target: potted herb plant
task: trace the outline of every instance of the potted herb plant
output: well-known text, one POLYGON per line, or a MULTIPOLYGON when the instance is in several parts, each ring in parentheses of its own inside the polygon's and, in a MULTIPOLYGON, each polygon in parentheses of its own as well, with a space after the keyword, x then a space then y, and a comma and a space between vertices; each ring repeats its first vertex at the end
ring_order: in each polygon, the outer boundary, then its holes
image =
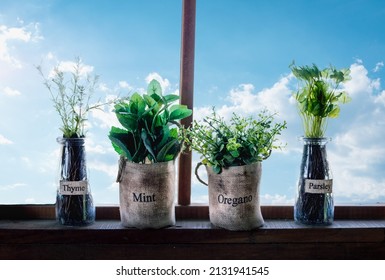
POLYGON ((179 99, 178 95, 171 94, 163 95, 161 86, 158 81, 152 80, 148 86, 147 93, 142 95, 135 93, 128 98, 123 98, 117 101, 114 110, 117 118, 123 128, 112 127, 108 136, 115 150, 120 156, 118 178, 120 193, 120 213, 122 225, 126 227, 149 228, 161 228, 175 224, 175 211, 174 207, 175 187, 175 161, 181 149, 181 143, 179 135, 179 125, 177 121, 191 115, 192 111, 184 105, 173 103, 179 99))
POLYGON ((194 121, 191 127, 185 130, 184 134, 186 145, 200 154, 202 161, 197 165, 195 173, 199 181, 208 186, 209 190, 209 212, 211 224, 230 230, 249 230, 259 227, 264 223, 259 204, 259 187, 262 169, 261 162, 269 157, 273 149, 283 147, 276 144, 277 137, 286 126, 286 122, 273 124, 274 115, 264 111, 260 113, 258 119, 239 116, 234 112, 229 122, 220 117, 213 108, 211 115, 207 116, 200 122, 194 121), (208 184, 199 178, 198 169, 201 165, 205 165, 208 176, 208 184))
POLYGON ((102 106, 99 102, 93 105, 90 102, 98 81, 98 76, 82 75, 83 65, 79 57, 74 64, 73 71, 67 72, 61 70, 59 66, 55 67, 50 75, 47 78, 43 73, 41 66, 36 67, 44 79, 44 84, 49 91, 55 108, 61 119, 61 125, 62 137, 57 138, 58 143, 61 144, 60 180, 57 192, 56 203, 56 214, 57 218, 61 224, 70 226, 87 225, 93 223, 95 219, 95 210, 87 173, 85 143, 86 132, 85 129, 85 123, 89 112, 102 106))
POLYGON ((330 138, 325 136, 328 120, 330 118, 338 118, 340 111, 340 104, 344 104, 350 101, 350 98, 346 92, 341 89, 341 85, 350 79, 350 73, 349 69, 343 69, 339 70, 332 66, 326 68, 321 70, 314 64, 310 66, 297 66, 293 63, 289 66, 294 76, 299 80, 299 89, 294 95, 298 105, 298 111, 303 120, 304 136, 302 139, 304 143, 297 195, 294 207, 294 217, 295 221, 305 224, 316 225, 326 225, 332 223, 334 219, 333 182, 332 175, 327 158, 326 145, 330 138))

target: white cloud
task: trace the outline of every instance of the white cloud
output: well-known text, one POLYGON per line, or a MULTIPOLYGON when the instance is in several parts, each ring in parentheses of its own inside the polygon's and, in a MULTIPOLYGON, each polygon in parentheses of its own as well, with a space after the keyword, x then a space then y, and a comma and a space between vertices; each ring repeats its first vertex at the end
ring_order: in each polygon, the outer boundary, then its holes
POLYGON ((269 194, 265 194, 260 196, 260 204, 263 205, 292 205, 294 202, 295 201, 291 198, 289 198, 285 195, 275 194, 273 195, 269 194))
MULTIPOLYGON (((65 73, 74 73, 76 68, 79 72, 80 79, 81 78, 86 78, 88 74, 89 75, 94 71, 94 67, 90 65, 88 65, 82 62, 81 58, 77 58, 74 60, 60 60, 54 53, 50 52, 49 52, 44 55, 44 59, 42 59, 50 64, 46 67, 51 70, 49 70, 48 77, 51 78, 56 75, 55 70, 56 69, 65 73)), ((99 84, 101 91, 105 85, 106 84, 99 84)))
POLYGON ((33 167, 34 165, 31 160, 31 159, 25 156, 24 156, 20 158, 23 163, 30 167, 33 167))
MULTIPOLYGON (((277 113, 276 118, 278 120, 284 120, 294 119, 297 114, 295 106, 289 106, 293 103, 291 98, 292 90, 288 87, 291 79, 291 75, 280 78, 271 88, 266 88, 256 92, 253 84, 242 84, 230 90, 226 99, 231 104, 227 105, 228 104, 216 108, 217 113, 226 119, 229 119, 234 112, 241 115, 250 115, 257 116, 262 110, 266 109, 272 113, 277 113)), ((207 114, 211 111, 211 107, 195 108, 194 115, 198 119, 207 114)))
POLYGON ((373 70, 373 72, 378 72, 384 65, 385 64, 381 61, 382 62, 378 62, 373 70))
POLYGON ((0 145, 6 145, 13 144, 13 142, 2 135, 0 133, 0 145))
MULTIPOLYGON (((78 62, 72 61, 61 61, 58 65, 58 69, 59 71, 73 73, 76 67, 77 63, 78 62)), ((81 62, 80 63, 79 71, 80 77, 85 77, 89 74, 93 72, 94 68, 93 66, 87 65, 81 62)), ((51 72, 50 76, 54 75, 53 74, 53 72, 51 72)))
POLYGON ((118 84, 121 89, 126 89, 131 91, 132 89, 133 91, 133 87, 131 85, 130 86, 128 82, 124 81, 119 81, 119 82, 118 84))
POLYGON ((113 126, 117 127, 121 127, 121 126, 114 112, 113 111, 113 107, 111 106, 105 106, 105 110, 94 110, 91 112, 92 118, 98 121, 98 126, 102 128, 109 128, 113 126))
POLYGON ((106 154, 106 151, 107 149, 101 145, 96 143, 95 142, 92 137, 87 137, 86 144, 86 149, 87 153, 100 154, 106 154))
POLYGON ((55 59, 55 55, 51 52, 48 52, 45 56, 46 59, 49 60, 54 60, 55 59))
POLYGON ((385 90, 384 90, 376 97, 375 98, 375 103, 378 103, 383 105, 384 107, 385 105, 385 90))
POLYGON ((0 190, 3 191, 12 190, 27 186, 27 184, 23 183, 13 183, 15 184, 4 185, 0 185, 0 190))
POLYGON ((108 86, 106 85, 108 84, 103 83, 99 83, 98 89, 103 92, 108 92, 106 93, 110 92, 110 90, 108 86))
POLYGON ((19 91, 15 89, 13 89, 7 86, 8 87, 4 87, 3 89, 3 93, 7 96, 19 96, 21 95, 20 91, 19 91))
POLYGON ((373 94, 374 90, 378 90, 380 86, 380 79, 370 79, 368 76, 368 70, 361 63, 355 63, 350 66, 351 76, 351 80, 345 83, 344 88, 350 95, 354 98, 360 95, 364 95, 373 94))
POLYGON ((117 163, 111 164, 106 164, 105 162, 101 162, 101 161, 96 160, 94 161, 90 161, 87 163, 88 167, 88 168, 102 172, 106 174, 110 177, 114 179, 116 178, 118 171, 118 165, 117 163))
POLYGON ((203 204, 207 204, 208 202, 208 195, 201 195, 194 197, 193 202, 194 203, 203 204))
POLYGON ((26 204, 35 204, 36 203, 36 199, 34 198, 26 198, 25 201, 26 204))
POLYGON ((271 112, 279 112, 280 115, 285 115, 285 117, 290 117, 294 115, 294 111, 292 110, 288 111, 288 103, 290 100, 291 90, 288 86, 290 81, 291 75, 283 77, 270 88, 266 88, 256 93, 253 93, 254 89, 254 86, 250 84, 241 84, 238 88, 230 90, 229 99, 233 106, 228 109, 234 109, 240 113, 251 114, 255 114, 259 112, 264 109, 266 109, 271 112))
POLYGON ((55 149, 52 150, 48 152, 47 151, 28 157, 21 158, 22 162, 31 170, 34 170, 44 174, 58 174, 59 170, 59 163, 61 156, 61 146, 58 144, 55 149))
MULTIPOLYGON (((292 79, 292 75, 290 74, 282 77, 271 87, 256 91, 254 85, 250 84, 242 84, 230 90, 228 96, 224 99, 230 102, 229 103, 216 108, 217 113, 226 120, 230 119, 233 113, 240 115, 257 117, 260 112, 266 109, 272 114, 276 113, 275 118, 276 123, 286 121, 291 130, 290 131, 286 130, 278 137, 280 142, 287 143, 297 138, 298 136, 296 128, 301 126, 300 120, 298 116, 297 110, 292 97, 292 93, 293 89, 290 88, 290 83, 292 79)), ((194 119, 198 121, 211 113, 211 107, 202 107, 198 108, 194 108, 194 119)), ((287 153, 293 151, 288 147, 281 150, 277 150, 276 152, 287 153)))
POLYGON ((382 173, 383 166, 385 165, 385 148, 383 144, 383 140, 385 136, 385 122, 378 118, 378 115, 384 116, 385 110, 383 110, 379 113, 376 107, 372 106, 373 114, 368 114, 363 122, 357 120, 343 132, 337 134, 330 145, 329 154, 329 158, 334 176, 336 194, 341 197, 349 197, 353 196, 358 197, 362 200, 369 199, 375 199, 381 197, 385 197, 385 179, 382 173))
POLYGON ((114 191, 119 191, 119 184, 116 182, 114 182, 110 184, 111 185, 106 188, 110 191, 116 192, 114 191))
MULTIPOLYGON (((113 104, 105 106, 104 110, 94 110, 90 113, 94 119, 98 121, 98 126, 102 128, 109 128, 112 126, 121 127, 121 125, 117 119, 115 114, 113 111, 113 104)), ((111 93, 115 92, 119 89, 127 89, 130 91, 135 91, 141 94, 145 93, 145 89, 139 88, 135 88, 126 81, 119 81, 117 85, 118 89, 117 88, 113 89, 109 88, 106 84, 103 84, 98 88, 104 92, 111 93)), ((163 93, 170 94, 166 91, 170 89, 170 83, 168 79, 163 78, 157 73, 153 72, 149 73, 145 79, 146 83, 149 83, 152 79, 156 79, 161 85, 163 93)), ((106 98, 106 102, 112 101, 119 96, 116 94, 109 94, 106 98)), ((174 94, 178 94, 178 90, 175 90, 174 94)))
POLYGON ((26 43, 35 42, 43 38, 39 34, 39 23, 32 23, 30 24, 19 27, 8 27, 5 25, 0 25, 0 60, 5 62, 10 65, 17 68, 21 68, 22 64, 20 60, 12 54, 12 47, 10 46, 12 41, 20 41, 26 43))

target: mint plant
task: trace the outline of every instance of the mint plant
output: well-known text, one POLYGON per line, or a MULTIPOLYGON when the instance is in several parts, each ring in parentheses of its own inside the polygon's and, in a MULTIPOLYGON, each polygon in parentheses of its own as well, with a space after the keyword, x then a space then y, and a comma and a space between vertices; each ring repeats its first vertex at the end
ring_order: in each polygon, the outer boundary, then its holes
POLYGON ((213 107, 211 116, 206 116, 202 122, 194 121, 192 126, 184 130, 184 137, 186 144, 189 148, 198 152, 201 156, 203 164, 212 167, 214 172, 218 174, 225 168, 232 166, 239 166, 246 165, 265 160, 270 156, 273 149, 281 148, 283 145, 276 145, 277 135, 280 135, 281 131, 286 128, 286 122, 273 124, 275 114, 270 114, 266 111, 260 112, 258 120, 251 117, 243 117, 233 113, 232 117, 228 123, 216 113, 213 107))
POLYGON ((128 160, 136 163, 157 162, 162 162, 174 160, 180 151, 182 146, 179 135, 179 125, 178 120, 191 116, 192 112, 186 105, 176 104, 172 104, 179 99, 179 96, 174 94, 162 95, 162 90, 158 81, 152 80, 148 86, 147 93, 142 96, 138 93, 134 93, 130 97, 119 99, 115 104, 114 111, 116 116, 123 128, 112 127, 109 134, 109 137, 116 152, 128 160))
POLYGON ((299 89, 294 95, 298 105, 299 112, 302 117, 305 137, 314 138, 322 138, 324 135, 326 130, 328 118, 337 118, 340 113, 340 104, 348 103, 351 99, 345 91, 341 90, 340 85, 350 79, 350 69, 344 69, 338 70, 332 66, 321 70, 314 64, 310 66, 295 66, 294 62, 289 66, 292 71, 293 75, 299 80, 299 89))

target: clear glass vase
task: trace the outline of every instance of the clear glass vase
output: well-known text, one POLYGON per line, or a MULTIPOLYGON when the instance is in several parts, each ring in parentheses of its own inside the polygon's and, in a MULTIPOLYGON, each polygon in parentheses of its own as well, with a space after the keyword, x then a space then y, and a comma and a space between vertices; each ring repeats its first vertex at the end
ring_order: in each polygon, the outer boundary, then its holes
POLYGON ((57 140, 62 146, 61 152, 60 173, 60 180, 57 192, 56 207, 56 217, 62 225, 77 226, 92 224, 95 220, 95 208, 88 181, 86 161, 85 140, 84 138, 58 138, 57 140))
POLYGON ((295 221, 303 224, 314 225, 327 225, 332 223, 334 219, 334 206, 332 190, 333 186, 333 181, 327 158, 326 145, 330 138, 302 138, 304 144, 298 184, 298 189, 294 209, 294 217, 295 221))

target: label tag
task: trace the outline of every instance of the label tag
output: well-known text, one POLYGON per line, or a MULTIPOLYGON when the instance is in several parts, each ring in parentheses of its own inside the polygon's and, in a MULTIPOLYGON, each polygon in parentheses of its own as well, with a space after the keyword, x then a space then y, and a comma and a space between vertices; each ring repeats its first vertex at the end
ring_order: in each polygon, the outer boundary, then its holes
POLYGON ((84 195, 88 193, 88 181, 86 180, 82 181, 60 181, 60 186, 59 193, 62 195, 84 195))
POLYGON ((222 194, 219 194, 217 200, 219 204, 225 204, 230 205, 233 207, 235 207, 241 204, 248 203, 252 202, 253 198, 253 196, 252 195, 248 195, 237 197, 227 197, 222 194))
POLYGON ((305 193, 321 194, 332 193, 333 179, 321 180, 305 179, 305 193))

